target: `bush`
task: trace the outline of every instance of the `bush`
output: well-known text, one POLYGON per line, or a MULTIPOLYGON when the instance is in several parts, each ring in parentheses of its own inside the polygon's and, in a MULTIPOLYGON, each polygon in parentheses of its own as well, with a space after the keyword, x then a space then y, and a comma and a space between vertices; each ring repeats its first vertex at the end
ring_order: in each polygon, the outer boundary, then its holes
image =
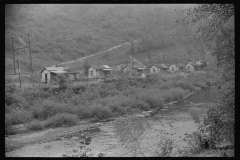
POLYGON ((50 127, 54 128, 59 127, 63 127, 76 125, 78 123, 78 119, 76 115, 65 113, 61 113, 63 114, 58 114, 52 117, 48 118, 44 124, 45 127, 50 127))
POLYGON ((32 118, 43 120, 44 120, 57 114, 61 113, 65 113, 69 112, 69 111, 68 107, 64 104, 55 102, 53 101, 47 100, 43 102, 44 103, 39 106, 37 104, 33 109, 32 114, 32 118))
POLYGON ((11 105, 16 104, 18 108, 19 107, 23 107, 28 106, 27 102, 26 102, 25 98, 22 97, 17 94, 12 94, 7 92, 6 94, 5 92, 5 102, 8 106, 11 105))
POLYGON ((147 103, 152 108, 162 107, 163 105, 163 99, 162 99, 160 91, 156 90, 145 90, 147 89, 143 90, 142 91, 137 93, 136 95, 136 99, 139 100, 141 100, 147 103))
POLYGON ((90 109, 91 112, 93 117, 97 117, 99 119, 103 119, 108 118, 112 116, 111 110, 107 107, 105 106, 104 108, 102 105, 98 104, 94 104, 92 105, 91 105, 89 109, 90 109))
POLYGON ((49 92, 38 90, 40 89, 32 89, 28 90, 24 90, 21 94, 21 96, 25 98, 28 102, 31 102, 37 99, 44 99, 48 98, 52 96, 49 92))
POLYGON ((42 122, 38 120, 34 120, 28 124, 27 125, 27 129, 30 130, 36 131, 37 130, 42 130, 44 127, 42 122))
POLYGON ((31 118, 31 113, 29 111, 21 110, 12 109, 10 113, 6 113, 5 115, 8 120, 10 120, 12 125, 22 124, 30 120, 31 118))
POLYGON ((12 135, 17 133, 17 131, 12 125, 12 119, 10 117, 6 116, 5 117, 5 134, 8 135, 12 135))

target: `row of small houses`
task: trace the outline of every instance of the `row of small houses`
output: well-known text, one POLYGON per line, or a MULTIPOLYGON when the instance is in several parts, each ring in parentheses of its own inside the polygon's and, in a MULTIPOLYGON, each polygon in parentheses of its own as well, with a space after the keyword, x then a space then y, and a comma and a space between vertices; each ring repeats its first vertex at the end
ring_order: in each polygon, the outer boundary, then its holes
MULTIPOLYGON (((172 64, 168 65, 162 64, 154 64, 150 66, 146 66, 139 64, 131 64, 133 63, 125 64, 121 64, 114 67, 113 68, 107 65, 91 65, 88 69, 88 78, 104 78, 110 76, 114 70, 124 72, 122 73, 138 76, 145 77, 147 72, 148 73, 152 74, 165 73, 172 73, 178 71, 197 71, 201 70, 208 65, 208 62, 202 61, 198 61, 195 63, 190 62, 185 65, 186 64, 172 64)), ((79 77, 85 77, 84 73, 86 72, 84 71, 72 71, 67 67, 51 66, 53 67, 45 67, 41 72, 41 82, 50 83, 53 78, 59 74, 64 74, 67 79, 72 80, 77 80, 81 78, 79 77)))

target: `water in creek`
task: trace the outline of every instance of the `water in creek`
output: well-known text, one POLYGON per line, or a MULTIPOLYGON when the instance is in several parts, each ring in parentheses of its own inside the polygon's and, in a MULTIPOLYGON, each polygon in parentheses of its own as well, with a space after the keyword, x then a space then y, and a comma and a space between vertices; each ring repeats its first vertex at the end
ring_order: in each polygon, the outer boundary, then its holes
POLYGON ((191 95, 173 104, 168 106, 168 108, 160 109, 159 109, 155 112, 150 114, 149 117, 152 117, 157 114, 163 114, 165 115, 175 111, 182 112, 186 112, 192 105, 193 104, 208 103, 213 102, 214 96, 214 89, 212 88, 213 89, 209 89, 201 91, 194 93, 191 95))

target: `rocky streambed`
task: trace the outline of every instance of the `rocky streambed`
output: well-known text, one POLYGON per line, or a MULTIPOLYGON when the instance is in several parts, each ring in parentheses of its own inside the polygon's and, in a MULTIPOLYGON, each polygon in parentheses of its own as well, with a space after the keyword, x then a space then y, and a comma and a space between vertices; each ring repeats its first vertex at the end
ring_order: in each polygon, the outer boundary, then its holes
MULTIPOLYGON (((93 122, 85 121, 81 122, 77 125, 72 127, 51 129, 37 132, 19 134, 5 137, 5 155, 8 157, 79 157, 85 152, 87 156, 96 157, 101 156, 122 157, 142 156, 131 144, 125 145, 121 142, 115 131, 114 125, 115 119, 109 119, 101 122, 93 122), (86 136, 88 141, 83 150, 81 142, 86 136)), ((187 149, 188 145, 183 139, 185 133, 191 133, 197 130, 197 124, 192 119, 187 111, 192 103, 206 102, 210 101, 208 94, 203 92, 195 93, 180 101, 167 105, 163 108, 154 112, 150 111, 139 114, 136 116, 143 117, 152 125, 142 136, 141 143, 141 148, 145 156, 156 156, 159 149, 159 142, 161 138, 160 132, 164 130, 167 134, 166 135, 174 141, 173 151, 171 156, 178 156, 180 150, 181 151, 187 149)))

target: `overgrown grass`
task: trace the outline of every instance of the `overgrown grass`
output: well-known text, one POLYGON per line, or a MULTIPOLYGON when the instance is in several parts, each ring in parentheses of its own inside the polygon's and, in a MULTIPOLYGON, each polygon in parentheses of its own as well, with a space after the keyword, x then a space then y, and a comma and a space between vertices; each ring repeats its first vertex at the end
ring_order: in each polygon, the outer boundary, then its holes
POLYGON ((30 120, 31 118, 31 113, 29 111, 23 110, 12 109, 11 112, 5 114, 5 117, 9 120, 11 121, 11 125, 23 124, 24 123, 30 120))
POLYGON ((5 119, 5 134, 8 135, 12 135, 17 133, 17 130, 12 126, 12 122, 11 118, 10 118, 6 116, 5 119))
POLYGON ((139 110, 148 110, 152 108, 161 108, 165 103, 183 98, 188 93, 195 90, 198 87, 204 88, 210 85, 212 82, 203 75, 198 75, 185 77, 182 77, 177 74, 161 74, 157 75, 150 75, 145 78, 125 77, 108 80, 103 83, 98 84, 84 85, 65 88, 60 89, 58 92, 48 90, 36 89, 32 89, 21 91, 17 89, 12 85, 5 87, 5 113, 7 118, 11 120, 11 125, 25 123, 29 122, 29 129, 37 130, 40 125, 40 121, 49 121, 49 126, 58 126, 58 123, 54 124, 53 121, 58 121, 59 114, 71 114, 80 119, 91 118, 95 117, 99 119, 103 119, 118 115, 123 115, 132 111, 139 110), (51 119, 55 119, 51 117, 55 117, 56 120, 48 120, 51 119))
POLYGON ((48 118, 44 124, 44 125, 46 128, 53 127, 51 128, 62 127, 66 127, 76 125, 78 123, 78 119, 76 115, 64 113, 60 113, 62 114, 58 114, 52 117, 48 118))
POLYGON ((43 122, 38 120, 35 120, 31 121, 31 122, 27 124, 27 129, 30 130, 37 131, 38 130, 42 130, 44 127, 43 122))
POLYGON ((44 120, 55 115, 60 113, 64 113, 69 112, 69 111, 66 104, 64 104, 56 102, 50 100, 46 100, 42 103, 44 104, 36 105, 32 110, 32 118, 37 119, 44 120))

